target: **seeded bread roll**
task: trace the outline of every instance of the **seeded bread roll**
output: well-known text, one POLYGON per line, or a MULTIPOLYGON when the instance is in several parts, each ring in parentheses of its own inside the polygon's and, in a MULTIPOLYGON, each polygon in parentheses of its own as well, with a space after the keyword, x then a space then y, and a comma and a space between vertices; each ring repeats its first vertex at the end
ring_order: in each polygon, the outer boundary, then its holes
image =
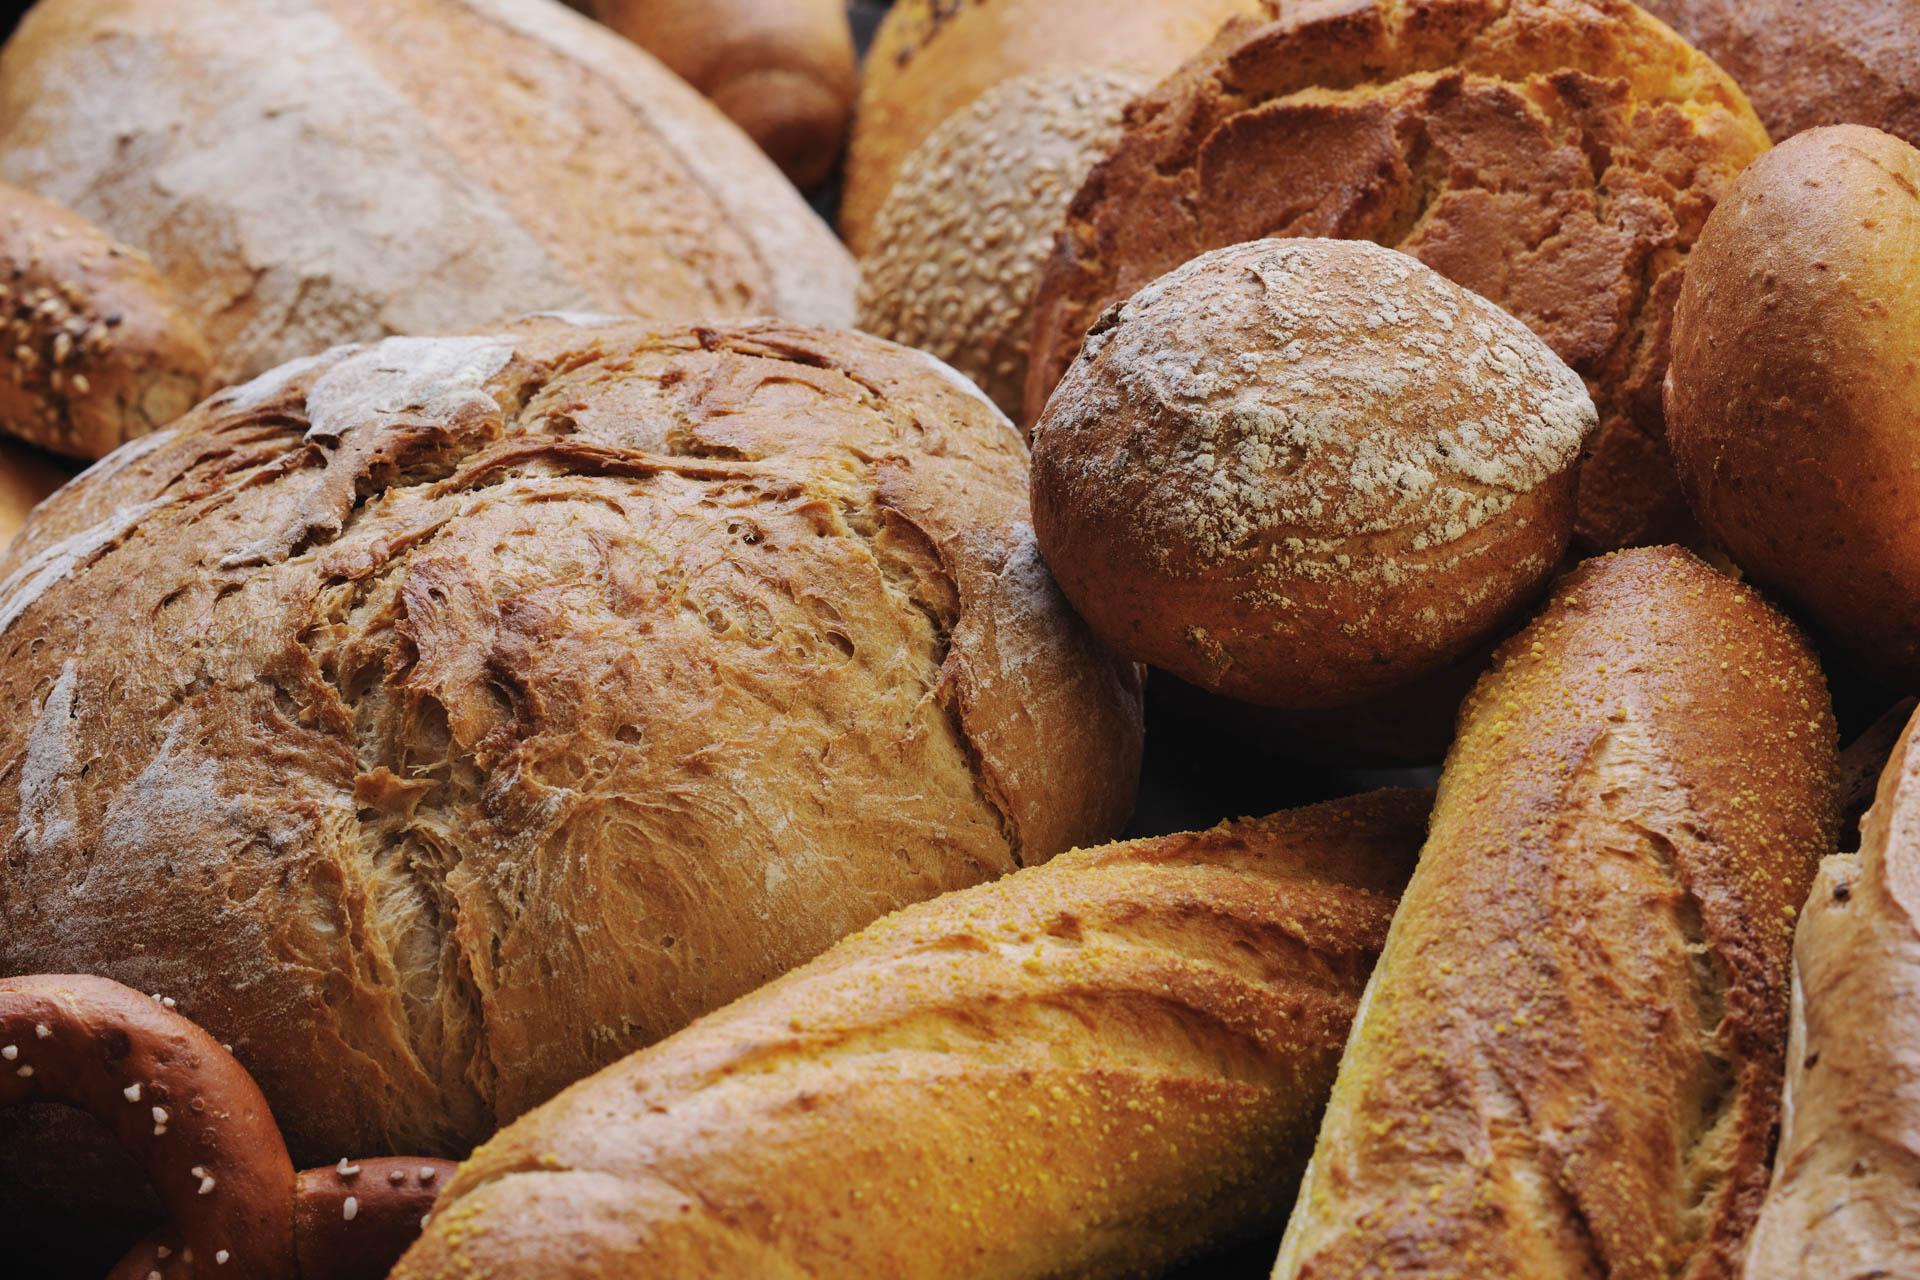
POLYGON ((1704 528, 1755 581, 1805 610, 1835 647, 1878 677, 1910 690, 1920 679, 1920 525, 1906 515, 1920 509, 1920 477, 1907 462, 1920 447, 1920 194, 1920 151, 1889 135, 1859 126, 1834 126, 1797 135, 1750 168, 1706 225, 1675 314, 1674 364, 1666 390, 1672 442, 1682 484, 1704 528))
POLYGON ((1364 242, 1271 239, 1213 251, 1168 274, 1101 318, 1034 430, 1032 496, 1038 543, 1069 601, 1113 648, 1216 692, 1280 708, 1338 706, 1405 685, 1464 655, 1534 597, 1559 561, 1571 531, 1575 460, 1596 416, 1581 380, 1520 322, 1405 255, 1364 242))
POLYGON ((1358 1017, 1274 1274, 1286 1280, 1407 1276, 1733 1280, 1764 1191, 1779 1109, 1792 923, 1819 861, 1835 841, 1835 728, 1817 659, 1801 637, 1757 595, 1671 547, 1590 559, 1562 581, 1545 611, 1502 650, 1469 699, 1442 777, 1431 832, 1358 1017))
POLYGON ((1392 791, 1224 825, 1210 831, 1090 849, 890 916, 787 977, 575 1087, 497 1136, 467 1161, 394 1275, 399 1280, 669 1275, 686 1280, 742 1276, 934 1279, 1147 1275, 1201 1246, 1270 1223, 1295 1177, 1361 988, 1424 829, 1428 794, 1392 791))
POLYGON ((1104 309, 1205 250, 1267 236, 1334 236, 1395 246, 1521 318, 1587 381, 1601 416, 1580 473, 1576 540, 1592 549, 1692 536, 1666 446, 1659 387, 1667 365, 1667 328, 1689 250, 1714 202, 1768 139, 1733 81, 1626 0, 1356 0, 1295 5, 1272 24, 1240 23, 1129 109, 1127 132, 1078 192, 1036 294, 1026 411, 1035 418, 1104 309))
POLYGON ((1145 77, 1095 68, 1075 68, 1002 81, 939 126, 909 158, 876 220, 871 251, 862 259, 858 325, 866 331, 928 351, 969 376, 1009 415, 1019 417, 1026 376, 1031 294, 1052 247, 1053 233, 1086 173, 1119 134, 1120 113, 1128 100, 1151 85, 1145 77))
POLYGON ((114 241, 78 215, 20 189, 0 182, 0 314, 7 328, 0 344, 0 426, 31 443, 68 456, 93 460, 181 415, 208 390, 208 349, 194 325, 184 316, 144 255, 114 241))

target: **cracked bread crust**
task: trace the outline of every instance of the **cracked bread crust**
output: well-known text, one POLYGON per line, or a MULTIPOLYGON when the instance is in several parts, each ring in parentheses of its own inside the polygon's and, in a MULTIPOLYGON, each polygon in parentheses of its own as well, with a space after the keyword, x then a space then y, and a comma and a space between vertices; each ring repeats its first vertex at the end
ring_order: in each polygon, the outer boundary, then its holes
POLYGON ((571 1081, 775 976, 887 911, 1114 833, 1130 809, 1141 738, 1138 672, 1108 656, 1071 615, 1041 565, 1026 520, 1025 450, 1014 428, 957 375, 921 354, 865 337, 767 322, 689 330, 544 318, 490 334, 341 348, 216 395, 173 427, 120 450, 39 511, 0 567, 0 829, 0 972, 94 971, 170 997, 232 1049, 259 1081, 302 1163, 346 1151, 458 1151, 571 1081))
POLYGON ((1430 834, 1361 1009, 1274 1275, 1287 1280, 1404 1276, 1733 1280, 1764 1192, 1777 1123, 1788 1016, 1788 959, 1795 914, 1837 833, 1835 727, 1819 665, 1808 643, 1760 597, 1674 548, 1647 548, 1589 560, 1564 579, 1540 617, 1504 646, 1468 700, 1442 776, 1430 834))
POLYGON ((1128 131, 1080 188, 1035 296, 1026 415, 1035 420, 1101 310, 1206 249, 1269 236, 1323 236, 1371 240, 1405 251, 1520 317, 1587 381, 1601 415, 1580 479, 1576 539, 1599 548, 1672 538, 1690 527, 1666 450, 1659 388, 1667 363, 1667 329, 1688 252, 1707 214, 1738 172, 1768 145, 1764 130, 1736 86, 1710 62, 1624 0, 1320 0, 1267 25, 1236 21, 1202 55, 1129 107, 1128 131))

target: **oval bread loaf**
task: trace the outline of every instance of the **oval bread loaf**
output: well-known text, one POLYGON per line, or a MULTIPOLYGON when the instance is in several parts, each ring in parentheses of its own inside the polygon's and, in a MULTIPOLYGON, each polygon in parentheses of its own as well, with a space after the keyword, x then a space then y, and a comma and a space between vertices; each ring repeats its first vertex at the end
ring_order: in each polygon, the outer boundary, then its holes
POLYGON ((1388 791, 1186 834, 1092 849, 891 915, 796 972, 578 1085, 498 1135, 467 1161, 394 1276, 407 1280, 660 1274, 687 1280, 741 1276, 1028 1280, 1149 1274, 1199 1247, 1269 1223, 1296 1175, 1355 1005, 1425 826, 1427 793, 1388 791))
POLYGON ((1803 639, 1757 595, 1671 547, 1590 559, 1564 580, 1541 615, 1502 649, 1468 701, 1441 780, 1431 832, 1362 1007, 1274 1275, 1289 1280, 1405 1275, 1734 1279, 1765 1187, 1780 1101, 1792 923, 1821 856, 1835 847, 1835 728, 1818 663, 1803 639))

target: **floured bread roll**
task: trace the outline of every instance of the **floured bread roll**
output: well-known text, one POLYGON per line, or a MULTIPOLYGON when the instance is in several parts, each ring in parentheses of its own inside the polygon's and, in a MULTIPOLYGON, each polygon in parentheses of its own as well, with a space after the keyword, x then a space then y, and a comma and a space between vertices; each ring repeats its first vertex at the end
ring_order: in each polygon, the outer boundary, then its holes
POLYGON ((1026 522, 1025 451, 1010 424, 949 369, 875 338, 772 324, 687 330, 546 320, 492 334, 340 348, 213 397, 170 429, 126 446, 45 506, 0 569, 0 972, 96 972, 166 996, 232 1048, 260 1084, 302 1164, 353 1152, 459 1150, 569 1082, 779 974, 886 911, 1113 834, 1130 810, 1141 734, 1136 670, 1111 659, 1073 618, 1048 577, 1026 522))

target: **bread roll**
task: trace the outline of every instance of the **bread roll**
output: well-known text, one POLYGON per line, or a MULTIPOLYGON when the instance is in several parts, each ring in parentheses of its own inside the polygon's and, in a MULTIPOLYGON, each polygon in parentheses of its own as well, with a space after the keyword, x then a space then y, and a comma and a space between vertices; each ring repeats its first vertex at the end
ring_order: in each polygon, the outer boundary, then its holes
POLYGON ((1920 527, 1906 515, 1920 509, 1920 480, 1908 461, 1920 446, 1920 220, 1920 152, 1887 134, 1856 126, 1835 126, 1793 137, 1746 172, 1706 227, 1675 314, 1674 365, 1666 390, 1672 442, 1682 484, 1703 526, 1755 581, 1805 610, 1836 647, 1878 677, 1911 689, 1920 677, 1920 527))
POLYGON ((838 0, 594 0, 587 6, 602 22, 641 45, 711 100, 773 159, 794 183, 806 189, 827 178, 843 140, 855 93, 854 47, 846 9, 838 0))
POLYGON ((4 547, 19 531, 37 505, 71 479, 69 472, 56 460, 23 444, 0 438, 0 547, 4 547))
POLYGON ((1747 1258, 1745 1280, 1796 1280, 1910 1275, 1920 1271, 1920 1067, 1915 1055, 1920 1032, 1920 832, 1914 822, 1920 754, 1912 749, 1920 721, 1910 722, 1882 776, 1858 854, 1827 858, 1801 915, 1794 951, 1794 995, 1779 1157, 1747 1258))
POLYGON ((1020 435, 962 379, 924 355, 862 336, 765 322, 694 329, 544 320, 492 333, 338 349, 217 395, 171 429, 126 446, 42 508, 0 575, 0 971, 90 970, 166 994, 232 1048, 263 1088, 301 1165, 357 1154, 456 1152, 572 1081, 768 980, 892 908, 996 876, 1119 829, 1131 805, 1140 748, 1139 676, 1090 639, 1047 578, 1026 521, 1026 461, 1020 435))
POLYGON ((1112 647, 1216 692, 1271 706, 1299 708, 1349 704, 1435 672, 1486 638, 1541 589, 1566 547, 1573 516, 1574 465, 1596 415, 1581 380, 1518 320, 1405 255, 1364 242, 1265 239, 1207 253, 1149 285, 1101 318, 1033 431, 1033 516, 1040 547, 1069 601, 1112 647))
POLYGON ((1834 725, 1818 663, 1800 636, 1758 596, 1670 547, 1591 559, 1566 578, 1541 616, 1505 646, 1468 701, 1442 779, 1431 830, 1354 1029, 1274 1275, 1302 1280, 1381 1275, 1730 1279, 1735 1276, 1766 1182, 1779 1105, 1792 923, 1820 857, 1835 845, 1834 725))
POLYGON ((1740 0, 1645 0, 1643 6, 1712 58, 1741 84, 1774 139, 1785 139, 1812 127, 1845 123, 1878 127, 1920 146, 1920 4, 1918 0, 1740 0))
POLYGON ((994 85, 1016 77, 1073 69, 1107 68, 1155 81, 1203 46, 1223 21, 1239 13, 1269 14, 1277 0, 1133 0, 1119 5, 1096 0, 896 0, 881 23, 866 57, 845 170, 839 229, 858 256, 873 251, 876 218, 907 161, 939 125, 994 85))
POLYGON ((465 1163, 395 1279, 663 1275, 679 1277, 1095 1277, 1150 1274, 1209 1240, 1260 1226, 1278 1207, 1297 1172, 1355 1004, 1423 830, 1428 794, 1392 791, 1188 834, 1093 849, 892 915, 800 970, 580 1084, 497 1136, 465 1163))
POLYGON ((811 323, 850 324, 855 272, 846 252, 771 163, 706 101, 629 42, 549 0, 70 0, 37 3, 0 54, 0 177, 62 202, 147 254, 210 344, 215 382, 229 384, 336 343, 466 329, 543 307, 689 318, 774 314, 811 323))
POLYGON ((0 182, 0 313, 7 319, 0 357, 8 375, 0 380, 0 426, 35 445, 72 457, 98 459, 128 440, 156 429, 188 410, 207 390, 207 345, 142 254, 116 242, 71 211, 0 182))
POLYGON ((1002 81, 941 124, 908 159, 876 220, 870 252, 862 259, 858 325, 865 331, 928 351, 970 377, 1010 416, 1019 417, 1026 378, 1031 294, 1052 247, 1053 233, 1086 173, 1118 136, 1121 110, 1152 82, 1132 73, 1083 66, 1002 81))
POLYGON ((1712 64, 1626 0, 1359 0, 1349 4, 1295 5, 1276 23, 1240 25, 1130 108, 1128 131, 1078 192, 1036 295, 1026 412, 1036 418, 1102 310, 1205 250, 1267 236, 1334 236, 1395 246, 1521 318, 1587 381, 1601 416, 1580 475, 1575 539, 1599 549, 1682 537, 1689 524, 1666 449, 1659 388, 1667 361, 1667 325, 1689 250, 1712 204, 1768 140, 1738 88, 1712 64))

